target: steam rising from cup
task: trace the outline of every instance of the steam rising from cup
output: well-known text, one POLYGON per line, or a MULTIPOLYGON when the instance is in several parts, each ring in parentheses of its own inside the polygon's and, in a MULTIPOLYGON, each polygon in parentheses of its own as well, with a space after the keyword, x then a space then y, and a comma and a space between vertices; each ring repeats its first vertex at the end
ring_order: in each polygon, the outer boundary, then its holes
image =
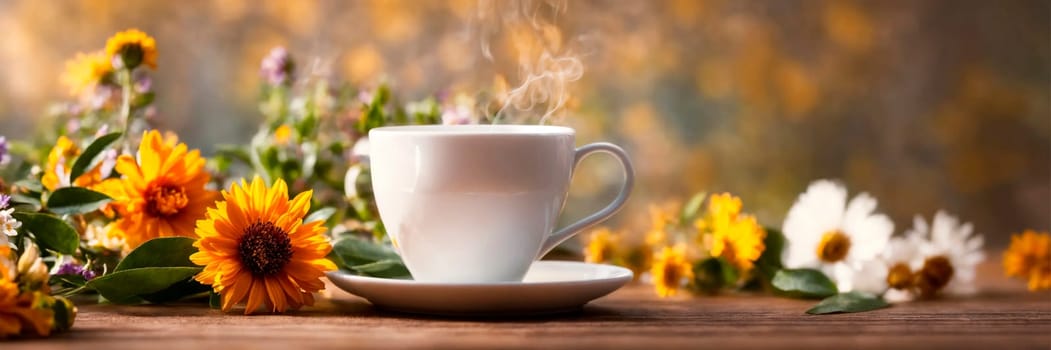
POLYGON ((565 107, 571 96, 570 84, 582 78, 584 69, 580 58, 564 45, 562 33, 555 24, 557 17, 567 11, 568 3, 563 0, 479 0, 477 26, 483 56, 490 61, 495 61, 491 44, 494 37, 511 47, 519 66, 517 74, 520 80, 517 86, 510 88, 497 88, 493 97, 482 110, 482 115, 492 115, 492 122, 498 124, 506 123, 515 124, 534 123, 549 124, 564 116, 565 107))

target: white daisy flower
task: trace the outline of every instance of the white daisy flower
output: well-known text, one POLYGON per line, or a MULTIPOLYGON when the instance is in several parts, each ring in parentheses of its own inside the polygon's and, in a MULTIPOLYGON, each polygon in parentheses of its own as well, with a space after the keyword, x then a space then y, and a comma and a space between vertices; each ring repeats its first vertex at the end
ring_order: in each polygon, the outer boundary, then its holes
POLYGON ((900 302, 912 300, 915 296, 913 292, 913 273, 923 266, 924 257, 923 252, 929 249, 925 248, 929 243, 922 235, 911 232, 905 236, 891 238, 886 249, 883 254, 882 259, 886 268, 885 281, 889 288, 884 295, 884 299, 891 302, 900 302))
POLYGON ((961 223, 958 219, 943 211, 938 211, 929 227, 922 217, 917 216, 914 220, 914 227, 906 234, 927 238, 927 244, 921 245, 922 263, 912 263, 914 273, 919 275, 915 287, 923 294, 931 295, 941 290, 947 293, 960 295, 973 294, 976 290, 974 284, 976 266, 986 258, 983 251, 984 241, 983 236, 973 233, 973 225, 969 223, 961 223))
POLYGON ((782 227, 786 242, 783 264, 787 268, 813 268, 821 270, 834 281, 841 292, 853 291, 857 286, 867 292, 880 293, 881 283, 877 280, 885 278, 872 273, 879 266, 871 264, 882 253, 893 231, 894 225, 887 216, 874 213, 877 203, 875 199, 866 193, 859 194, 847 203, 847 191, 841 184, 827 180, 819 180, 812 183, 798 199, 788 213, 782 227))
POLYGON ((887 278, 888 272, 887 264, 877 257, 876 259, 861 262, 858 267, 851 276, 849 284, 843 283, 837 283, 838 288, 843 292, 845 285, 850 286, 851 290, 869 293, 875 295, 879 295, 888 290, 887 278))
POLYGON ((0 210, 0 244, 7 245, 9 241, 8 236, 13 236, 17 235, 17 229, 21 227, 21 223, 11 215, 15 209, 13 208, 7 208, 9 209, 0 210))

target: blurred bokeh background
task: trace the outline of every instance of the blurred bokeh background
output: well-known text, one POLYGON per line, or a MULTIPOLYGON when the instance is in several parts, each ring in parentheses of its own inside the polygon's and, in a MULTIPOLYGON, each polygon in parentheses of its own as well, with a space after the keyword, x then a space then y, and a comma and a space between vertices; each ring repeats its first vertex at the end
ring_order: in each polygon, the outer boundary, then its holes
MULTIPOLYGON (((1009 234, 1027 227, 1046 230, 1051 224, 1051 1, 721 1, 679 0, 675 1, 572 1, 555 4, 553 12, 523 12, 541 17, 543 23, 525 28, 581 63, 584 75, 568 85, 568 101, 559 123, 576 127, 580 143, 607 140, 622 144, 633 154, 641 181, 628 208, 617 216, 614 225, 639 231, 648 224, 648 204, 687 199, 695 191, 732 191, 767 225, 779 226, 788 207, 812 179, 839 178, 855 193, 866 190, 880 200, 880 208, 895 220, 899 232, 909 227, 914 214, 929 216, 943 208, 975 224, 993 246, 1003 246, 1009 234)), ((158 127, 176 131, 185 141, 209 154, 217 143, 247 142, 259 123, 259 62, 272 46, 287 46, 305 71, 368 88, 389 80, 396 94, 408 100, 451 91, 473 93, 521 81, 522 32, 479 16, 478 1, 202 1, 66 1, 0 0, 0 134, 19 139, 45 124, 49 103, 70 98, 58 81, 64 62, 76 53, 100 49, 110 34, 134 26, 157 37, 160 59, 154 75, 158 127), (492 60, 482 53, 490 46, 492 60)), ((591 159, 577 175, 566 215, 582 215, 609 199, 620 177, 614 161, 591 159)))

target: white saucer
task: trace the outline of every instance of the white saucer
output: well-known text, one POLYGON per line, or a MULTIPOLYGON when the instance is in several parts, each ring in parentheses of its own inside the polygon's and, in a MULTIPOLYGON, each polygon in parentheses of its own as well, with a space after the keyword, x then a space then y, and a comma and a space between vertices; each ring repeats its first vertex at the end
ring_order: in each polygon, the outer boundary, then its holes
POLYGON ((328 272, 328 277, 337 287, 368 300, 375 306, 392 311, 423 314, 474 316, 493 316, 549 314, 577 310, 590 301, 606 295, 620 288, 633 278, 632 271, 617 266, 561 261, 539 261, 534 263, 522 282, 485 283, 481 284, 454 284, 426 283, 400 279, 389 279, 360 276, 341 271, 328 272))

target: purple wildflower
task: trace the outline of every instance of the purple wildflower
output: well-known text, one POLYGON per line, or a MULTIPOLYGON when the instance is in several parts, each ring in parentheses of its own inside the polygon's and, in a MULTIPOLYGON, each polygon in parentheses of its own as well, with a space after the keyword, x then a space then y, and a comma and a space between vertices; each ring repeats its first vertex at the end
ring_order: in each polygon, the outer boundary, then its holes
POLYGON ((118 71, 124 68, 124 63, 123 58, 119 55, 114 55, 111 60, 111 64, 115 71, 118 71))
MULTIPOLYGON (((71 118, 67 120, 65 126, 68 134, 76 134, 79 130, 81 126, 81 121, 77 118, 71 118)), ((77 114, 71 112, 71 114, 77 114)))
POLYGON ((476 124, 475 119, 475 114, 473 108, 474 100, 464 95, 458 95, 450 100, 445 101, 441 108, 441 114, 442 124, 449 125, 457 125, 476 124))
POLYGON ((86 268, 82 265, 73 261, 70 261, 63 264, 55 271, 54 275, 78 275, 82 276, 86 280, 90 280, 97 276, 96 275, 95 272, 91 270, 86 268))
POLYGON ((274 47, 262 61, 260 75, 266 79, 268 83, 274 86, 288 84, 293 80, 294 64, 288 51, 283 47, 274 47))
POLYGON ((373 99, 373 93, 369 90, 365 90, 363 89, 359 91, 358 96, 357 96, 359 101, 364 104, 367 105, 371 104, 373 99))
POLYGON ((9 162, 10 158, 8 150, 8 143, 5 136, 0 136, 0 166, 9 162))
POLYGON ((140 94, 144 94, 150 92, 152 87, 152 79, 148 75, 144 74, 137 74, 134 84, 134 88, 136 92, 140 94))
POLYGON ((8 207, 11 197, 8 195, 4 194, 0 194, 0 210, 5 209, 8 207))

